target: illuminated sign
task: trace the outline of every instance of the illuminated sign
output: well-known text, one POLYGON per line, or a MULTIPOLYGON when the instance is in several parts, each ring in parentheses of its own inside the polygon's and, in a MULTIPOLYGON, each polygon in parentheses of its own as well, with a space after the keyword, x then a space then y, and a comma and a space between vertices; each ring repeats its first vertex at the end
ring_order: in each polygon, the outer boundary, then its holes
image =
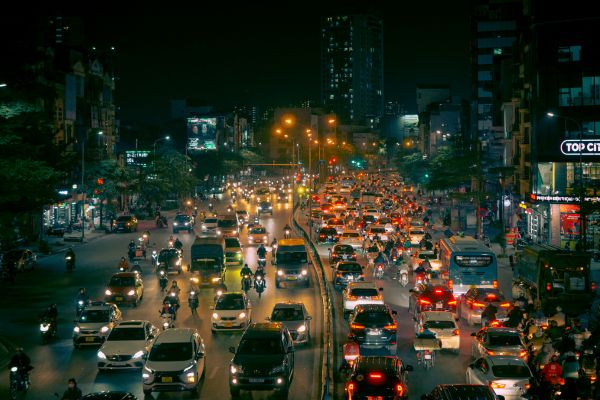
POLYGON ((593 139, 577 140, 571 139, 562 141, 560 148, 562 154, 569 156, 600 156, 600 139, 593 139))
MULTIPOLYGON (((561 203, 579 203, 581 198, 577 196, 555 195, 541 195, 532 193, 529 197, 532 203, 533 202, 561 203)), ((600 202, 600 196, 584 196, 583 202, 600 202)))
POLYGON ((125 161, 127 165, 134 165, 145 167, 147 166, 147 158, 149 157, 150 151, 144 151, 125 151, 126 156, 125 161))
POLYGON ((187 119, 187 133, 188 141, 187 145, 188 151, 192 151, 217 150, 217 118, 213 117, 209 118, 199 118, 196 117, 187 119))

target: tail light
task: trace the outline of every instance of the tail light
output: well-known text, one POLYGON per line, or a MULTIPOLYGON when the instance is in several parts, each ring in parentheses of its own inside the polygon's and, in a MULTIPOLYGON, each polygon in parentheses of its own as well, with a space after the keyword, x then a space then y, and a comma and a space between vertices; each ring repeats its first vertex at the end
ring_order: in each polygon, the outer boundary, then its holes
POLYGON ((477 307, 481 308, 485 307, 485 304, 483 303, 475 302, 474 301, 472 305, 473 307, 477 307))
POLYGON ((402 397, 404 394, 404 390, 405 392, 404 386, 401 384, 396 384, 395 388, 397 396, 402 397))
POLYGON ((337 272, 336 275, 337 278, 341 277, 341 273, 339 272, 337 272))
POLYGON ((552 288, 551 283, 548 282, 548 284, 547 282, 545 286, 546 290, 546 291, 550 292, 552 288))
POLYGON ((501 389, 506 387, 506 384, 493 381, 490 383, 490 387, 493 389, 501 389))
POLYGON ((368 375, 370 379, 374 379, 379 380, 377 379, 382 379, 383 375, 380 373, 369 373, 369 375, 368 375))
POLYGON ((449 289, 452 290, 453 286, 453 282, 452 280, 448 280, 448 284, 447 284, 449 289))
POLYGON ((524 389, 527 391, 531 388, 531 384, 528 383, 524 385, 524 389))
POLYGON ((440 295, 443 294, 443 290, 441 289, 435 289, 434 292, 436 295, 440 295))
POLYGON ((493 288, 496 289, 498 288, 498 282, 499 281, 495 280, 493 282, 493 288))
POLYGON ((455 329, 453 332, 454 337, 455 336, 458 336, 460 333, 459 329, 455 329))
POLYGON ((454 299, 449 301, 448 300, 448 305, 456 305, 457 303, 458 302, 454 299))
POLYGON ((350 329, 365 329, 365 326, 361 324, 353 323, 352 323, 350 327, 352 328, 350 329))
POLYGON ((492 300, 496 299, 496 295, 492 293, 489 294, 487 294, 486 299, 486 300, 490 301, 494 301, 492 300))
POLYGON ((510 307, 510 303, 506 302, 508 303, 504 303, 500 304, 500 307, 504 308, 508 308, 510 307))
POLYGON ((595 282, 591 282, 591 289, 594 293, 596 290, 597 286, 595 282))
POLYGON ((390 325, 386 325, 385 324, 384 329, 389 330, 396 330, 397 328, 397 324, 388 324, 390 325))
POLYGON ((492 356, 496 355, 495 354, 495 352, 491 350, 486 350, 487 355, 492 356))
POLYGON ((371 296, 371 300, 380 300, 382 299, 381 295, 377 295, 375 296, 371 296))
POLYGON ((419 303, 423 305, 430 305, 431 303, 431 301, 427 299, 421 298, 420 300, 419 298, 419 303))
POLYGON ((595 383, 597 381, 597 377, 595 374, 590 376, 590 381, 591 383, 595 383))
POLYGON ((528 356, 528 352, 525 350, 523 350, 519 352, 519 357, 522 358, 526 358, 528 356))
POLYGON ((348 392, 351 392, 355 390, 355 384, 351 382, 352 383, 348 383, 347 388, 348 392))

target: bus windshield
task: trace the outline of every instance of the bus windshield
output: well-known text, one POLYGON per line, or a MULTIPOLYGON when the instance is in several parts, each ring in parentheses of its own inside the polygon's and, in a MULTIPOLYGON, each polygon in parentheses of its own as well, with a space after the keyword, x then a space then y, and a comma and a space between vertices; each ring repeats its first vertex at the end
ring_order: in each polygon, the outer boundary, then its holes
POLYGON ((553 289, 563 292, 569 293, 586 292, 586 276, 583 268, 572 267, 570 268, 556 268, 551 271, 553 289))

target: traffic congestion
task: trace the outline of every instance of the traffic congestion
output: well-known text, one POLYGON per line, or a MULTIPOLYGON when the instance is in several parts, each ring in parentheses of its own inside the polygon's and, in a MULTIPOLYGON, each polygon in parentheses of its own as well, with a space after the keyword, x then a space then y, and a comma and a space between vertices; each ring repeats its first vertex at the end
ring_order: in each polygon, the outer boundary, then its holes
MULTIPOLYGON (((31 329, 33 305, 22 312, 32 314, 27 321, 9 321, 14 330, 28 326, 23 343, 11 360, 6 385, 10 397, 47 398, 66 389, 61 398, 80 398, 82 392, 118 391, 123 398, 177 398, 190 392, 192 398, 231 398, 352 399, 587 399, 596 396, 598 342, 595 286, 590 273, 590 257, 534 243, 514 253, 510 263, 484 241, 449 229, 440 212, 447 200, 404 183, 397 171, 373 171, 327 177, 321 184, 291 176, 227 177, 221 185, 183 203, 174 211, 156 210, 154 219, 140 221, 133 215, 120 216, 113 235, 66 249, 64 253, 38 260, 35 270, 19 275, 37 274, 55 289, 42 292, 32 305, 46 303, 39 319, 39 333, 31 329), (52 293, 64 287, 74 290, 54 300, 52 293), (330 295, 331 309, 322 294, 330 295)), ((22 278, 10 290, 27 290, 22 278)))

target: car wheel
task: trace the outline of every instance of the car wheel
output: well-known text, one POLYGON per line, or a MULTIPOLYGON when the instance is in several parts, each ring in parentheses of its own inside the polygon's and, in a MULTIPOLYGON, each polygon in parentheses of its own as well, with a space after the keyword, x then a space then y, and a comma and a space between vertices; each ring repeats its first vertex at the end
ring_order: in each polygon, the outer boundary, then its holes
POLYGON ((230 386, 230 394, 232 398, 236 398, 240 396, 240 389, 238 388, 231 388, 230 386))

